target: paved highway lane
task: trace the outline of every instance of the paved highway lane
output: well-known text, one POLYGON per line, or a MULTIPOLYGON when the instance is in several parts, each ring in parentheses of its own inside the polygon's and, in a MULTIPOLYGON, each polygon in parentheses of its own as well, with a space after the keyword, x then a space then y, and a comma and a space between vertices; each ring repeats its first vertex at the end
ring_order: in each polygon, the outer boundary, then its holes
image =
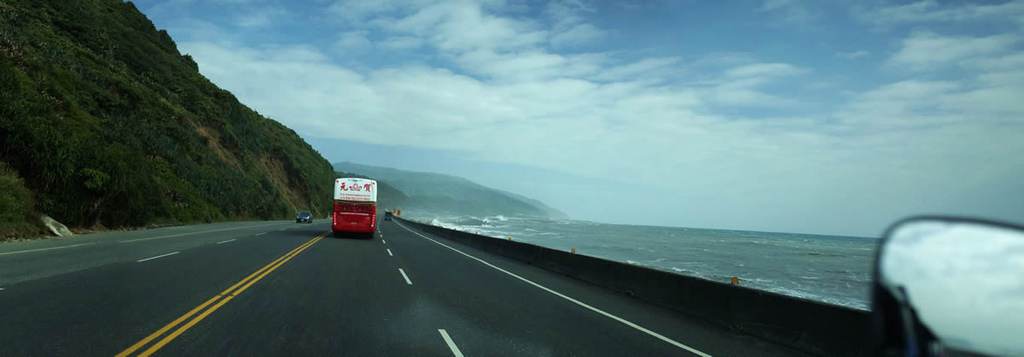
MULTIPOLYGON (((264 227, 231 231, 220 231, 177 238, 188 241, 170 245, 163 239, 144 241, 146 246, 123 248, 116 235, 104 237, 94 245, 108 247, 112 252, 100 253, 85 250, 85 246, 59 250, 62 257, 47 255, 39 258, 50 264, 60 264, 64 261, 73 266, 81 266, 80 256, 113 255, 116 262, 3 286, 0 300, 0 355, 113 355, 135 342, 138 334, 152 331, 201 302, 194 302, 215 294, 316 235, 309 234, 314 230, 324 232, 326 225, 314 228, 309 226, 277 226, 289 229, 268 231, 264 227), (173 252, 177 254, 146 260, 173 252)), ((0 257, 0 271, 22 271, 18 264, 33 253, 23 253, 12 263, 11 255, 0 257)), ((8 274, 19 280, 25 280, 22 275, 8 274)), ((165 235, 159 232, 151 237, 165 235)))
MULTIPOLYGON (((58 264, 62 258, 74 262, 79 251, 92 246, 117 247, 108 241, 151 238, 137 233, 130 238, 112 235, 92 245, 0 256, 0 273, 15 277, 0 293, 0 355, 25 355, 222 355, 563 356, 567 355, 724 356, 803 356, 798 352, 715 326, 591 285, 410 230, 395 222, 381 222, 380 235, 373 240, 322 238, 329 228, 324 222, 311 225, 281 224, 138 241, 139 249, 120 252, 115 262, 30 278, 5 271, 21 271, 24 257, 45 252, 49 263, 58 264)), ((185 229, 191 232, 203 231, 202 227, 185 229)))
POLYGON ((242 240, 261 234, 295 227, 294 221, 254 222, 235 222, 173 227, 123 232, 107 232, 75 236, 71 238, 56 238, 0 244, 0 288, 19 282, 59 275, 99 266, 130 261, 215 243, 231 239, 242 240))

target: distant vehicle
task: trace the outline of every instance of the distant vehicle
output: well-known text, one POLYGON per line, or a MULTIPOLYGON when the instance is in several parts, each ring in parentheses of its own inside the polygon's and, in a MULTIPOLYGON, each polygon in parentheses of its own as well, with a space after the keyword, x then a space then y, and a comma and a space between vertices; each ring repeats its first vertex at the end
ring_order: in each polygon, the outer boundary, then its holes
POLYGON ((392 219, 392 213, 389 211, 388 210, 385 214, 384 220, 387 221, 391 221, 392 219))
POLYGON ((309 223, 313 223, 312 216, 311 212, 307 211, 302 211, 297 214, 296 219, 296 223, 300 223, 304 222, 309 223))
POLYGON ((332 230, 335 236, 340 236, 346 233, 357 233, 366 234, 370 239, 375 234, 377 190, 376 181, 367 179, 355 178, 338 178, 335 183, 334 196, 334 204, 332 216, 332 230))

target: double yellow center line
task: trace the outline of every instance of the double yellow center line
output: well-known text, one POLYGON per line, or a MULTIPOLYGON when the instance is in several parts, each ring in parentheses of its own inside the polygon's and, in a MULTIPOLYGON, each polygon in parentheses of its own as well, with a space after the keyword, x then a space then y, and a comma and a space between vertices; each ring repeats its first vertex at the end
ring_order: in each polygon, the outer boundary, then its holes
POLYGON ((128 356, 176 327, 183 322, 188 321, 139 354, 137 356, 149 356, 170 342, 255 283, 291 259, 323 238, 328 233, 324 233, 314 238, 267 265, 210 299, 143 339, 115 356, 119 357, 128 356), (188 319, 198 313, 200 314, 194 318, 188 319))

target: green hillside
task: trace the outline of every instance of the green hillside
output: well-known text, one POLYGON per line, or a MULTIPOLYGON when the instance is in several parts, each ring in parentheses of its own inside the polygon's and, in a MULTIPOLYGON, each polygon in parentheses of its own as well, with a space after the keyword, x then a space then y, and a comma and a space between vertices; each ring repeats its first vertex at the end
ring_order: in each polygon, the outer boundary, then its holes
MULTIPOLYGON (((19 177, 32 196, 18 205, 50 216, 72 227, 102 227, 141 226, 155 223, 288 218, 297 210, 309 209, 319 216, 329 212, 334 174, 331 165, 290 129, 244 106, 229 92, 221 89, 202 76, 191 56, 181 54, 167 32, 156 28, 132 3, 119 0, 2 0, 0 6, 0 161, 13 173, 3 176, 19 177)), ((17 187, 17 179, 8 186, 17 187)))
POLYGON ((460 177, 433 173, 415 172, 343 162, 333 164, 336 170, 346 172, 354 172, 386 183, 404 195, 400 205, 403 211, 428 213, 434 215, 467 215, 471 216, 492 215, 515 215, 545 217, 565 217, 564 213, 559 212, 538 201, 514 194, 486 187, 460 177))

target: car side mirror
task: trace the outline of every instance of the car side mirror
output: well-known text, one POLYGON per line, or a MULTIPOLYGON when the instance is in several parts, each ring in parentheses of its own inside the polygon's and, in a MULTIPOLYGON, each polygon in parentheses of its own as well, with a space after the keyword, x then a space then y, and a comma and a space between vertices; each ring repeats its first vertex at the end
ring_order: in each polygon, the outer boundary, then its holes
POLYGON ((1024 228, 1012 225, 977 220, 937 217, 923 217, 901 221, 890 228, 882 239, 876 260, 872 299, 872 317, 875 329, 874 347, 875 355, 926 356, 1024 355, 1024 228))

